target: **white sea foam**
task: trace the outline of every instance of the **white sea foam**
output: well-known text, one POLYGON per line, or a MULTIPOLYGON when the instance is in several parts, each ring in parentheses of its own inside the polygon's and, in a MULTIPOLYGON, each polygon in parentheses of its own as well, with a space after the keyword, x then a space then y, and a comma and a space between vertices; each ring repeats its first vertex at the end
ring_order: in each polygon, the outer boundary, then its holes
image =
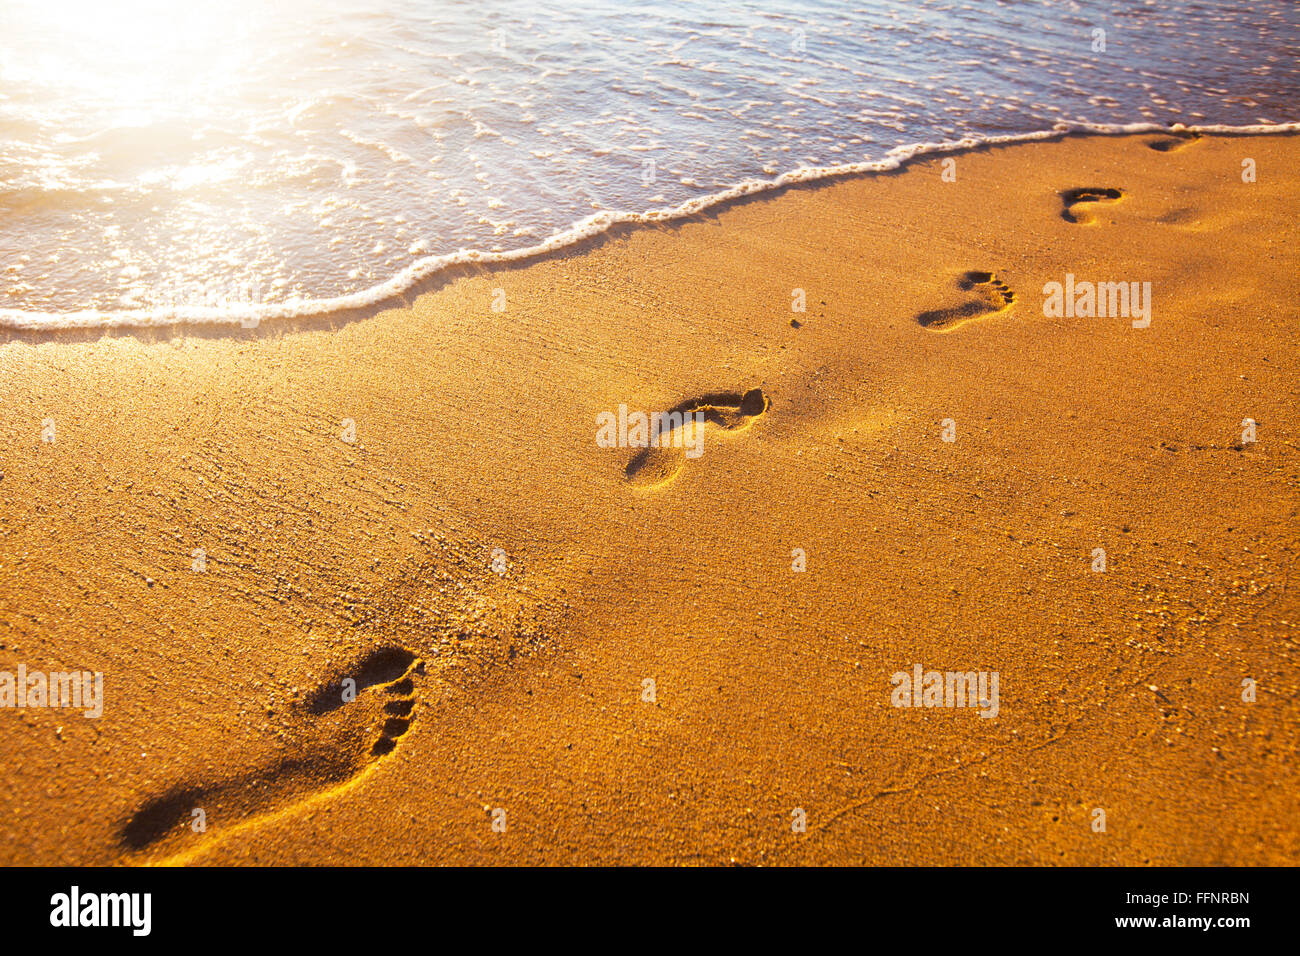
POLYGON ((678 218, 742 195, 830 175, 885 169, 919 151, 1030 137, 1059 123, 1241 124, 1300 122, 1300 70, 1292 51, 1300 20, 1295 0, 1226 0, 1133 6, 1120 0, 1078 0, 1069 4, 1008 4, 999 0, 829 0, 721 5, 718 0, 662 0, 652 10, 600 0, 490 0, 476 4, 423 4, 402 0, 323 0, 305 7, 248 0, 169 6, 161 0, 5 0, 0 44, 0 327, 113 327, 264 320, 373 305, 458 262, 499 263, 539 255, 618 224, 678 218))
POLYGON ((1300 132, 1300 122, 1230 126, 1222 124, 1161 126, 1156 124, 1061 123, 1050 129, 1020 134, 973 136, 953 141, 916 143, 891 149, 882 159, 837 165, 795 168, 772 179, 748 179, 711 194, 694 198, 673 207, 637 212, 605 211, 589 216, 535 245, 501 252, 466 250, 421 258, 386 281, 343 296, 224 307, 189 306, 111 311, 90 309, 66 312, 47 312, 0 309, 0 327, 21 330, 64 330, 162 327, 183 324, 208 325, 237 325, 319 317, 346 311, 370 309, 403 296, 419 284, 451 268, 468 264, 490 266, 541 257, 593 238, 621 224, 662 223, 689 218, 704 211, 741 198, 792 186, 845 176, 864 175, 895 170, 917 157, 998 145, 1057 139, 1076 133, 1115 135, 1150 133, 1191 133, 1244 135, 1300 132))

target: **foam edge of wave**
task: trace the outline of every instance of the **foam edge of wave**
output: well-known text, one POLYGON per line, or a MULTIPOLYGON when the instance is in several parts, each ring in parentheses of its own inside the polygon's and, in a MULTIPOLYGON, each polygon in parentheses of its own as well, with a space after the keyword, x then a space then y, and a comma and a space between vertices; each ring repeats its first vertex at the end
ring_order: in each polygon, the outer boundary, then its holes
POLYGON ((1221 124, 1164 126, 1156 123, 1099 124, 1078 122, 1057 124, 1051 129, 1025 133, 966 137, 956 141, 914 143, 893 148, 881 159, 829 166, 797 168, 770 179, 748 179, 709 195, 692 198, 675 207, 640 212, 604 211, 585 218, 537 244, 503 252, 468 250, 423 257, 382 283, 342 296, 227 308, 185 307, 107 311, 93 309, 53 313, 0 308, 0 328, 24 331, 48 331, 167 327, 175 325, 251 325, 280 320, 321 318, 336 313, 368 309, 397 298, 441 272, 460 265, 497 265, 542 257, 593 238, 619 225, 673 222, 694 216, 708 209, 749 196, 826 179, 893 171, 920 156, 963 151, 980 147, 1057 139, 1073 134, 1124 135, 1147 133, 1187 133, 1247 135, 1300 132, 1300 122, 1235 126, 1221 124))

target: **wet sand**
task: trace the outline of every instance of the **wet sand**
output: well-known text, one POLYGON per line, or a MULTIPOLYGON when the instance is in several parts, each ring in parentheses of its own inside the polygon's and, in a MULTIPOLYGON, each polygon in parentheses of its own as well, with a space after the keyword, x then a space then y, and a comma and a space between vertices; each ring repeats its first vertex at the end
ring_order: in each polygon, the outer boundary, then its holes
POLYGON ((1295 568, 1299 543, 1297 138, 1293 136, 1084 136, 973 151, 916 162, 897 172, 787 190, 671 225, 630 229, 521 267, 456 275, 404 307, 309 327, 4 337, 0 355, 0 669, 103 672, 103 717, 41 706, 1 710, 0 863, 1278 864, 1300 857, 1295 568), (600 446, 596 419, 620 409, 701 413, 703 453, 600 446), (892 706, 892 674, 923 670, 998 673, 998 709, 892 706), (1151 283, 1149 327, 1122 316, 1044 315, 1045 286, 1072 281, 1151 283))

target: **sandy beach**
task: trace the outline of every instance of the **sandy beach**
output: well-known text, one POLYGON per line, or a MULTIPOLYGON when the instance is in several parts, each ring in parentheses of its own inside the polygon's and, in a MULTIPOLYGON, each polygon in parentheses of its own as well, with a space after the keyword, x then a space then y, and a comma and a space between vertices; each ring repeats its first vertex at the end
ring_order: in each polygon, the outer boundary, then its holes
POLYGON ((0 862, 98 864, 1295 864, 1300 858, 1296 569, 1300 530, 1296 136, 1077 136, 924 157, 898 171, 771 192, 668 225, 631 227, 513 268, 463 269, 376 313, 233 327, 2 334, 0 365, 0 670, 102 672, 102 717, 46 706, 6 713, 0 793, 0 862), (700 453, 597 442, 598 419, 621 408, 701 416, 700 453), (896 706, 894 674, 927 671, 998 674, 997 707, 896 706), (1149 283, 1148 315, 1044 314, 1049 283, 1149 283))

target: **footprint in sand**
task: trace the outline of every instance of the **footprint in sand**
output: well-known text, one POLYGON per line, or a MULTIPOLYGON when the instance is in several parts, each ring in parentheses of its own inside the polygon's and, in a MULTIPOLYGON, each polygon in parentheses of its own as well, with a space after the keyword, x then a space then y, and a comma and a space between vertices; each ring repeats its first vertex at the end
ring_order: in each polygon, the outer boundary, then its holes
POLYGON ((755 388, 743 393, 733 392, 709 394, 680 403, 668 411, 668 415, 680 414, 684 421, 697 413, 702 413, 705 428, 699 435, 691 435, 691 424, 660 435, 660 447, 647 447, 637 452, 625 467, 625 478, 638 487, 653 487, 667 482, 682 469, 687 458, 688 447, 702 442, 701 448, 707 448, 708 425, 727 431, 745 430, 770 407, 770 400, 761 389, 755 388))
POLYGON ((921 326, 938 331, 950 331, 970 320, 1006 310, 1014 301, 1014 293, 991 272, 967 271, 956 283, 961 290, 975 292, 975 297, 958 306, 927 311, 917 315, 916 320, 921 326))
POLYGON ((129 851, 142 851, 164 845, 179 847, 186 841, 211 836, 345 783, 380 758, 392 752, 414 718, 416 678, 424 673, 424 662, 403 648, 389 647, 374 650, 348 670, 319 687, 298 711, 304 732, 286 753, 263 767, 176 786, 144 803, 130 818, 121 831, 121 844, 129 851), (202 810, 206 833, 193 832, 194 810, 202 810))
POLYGON ((1094 218, 1089 210, 1081 207, 1088 204, 1118 201, 1124 195, 1121 190, 1113 188, 1089 187, 1068 189, 1061 192, 1063 207, 1061 215, 1067 222, 1083 224, 1093 222, 1094 218))
POLYGON ((1146 145, 1153 150, 1161 152, 1170 152, 1182 149, 1199 139, 1201 134, 1197 133, 1177 133, 1146 141, 1146 145))

